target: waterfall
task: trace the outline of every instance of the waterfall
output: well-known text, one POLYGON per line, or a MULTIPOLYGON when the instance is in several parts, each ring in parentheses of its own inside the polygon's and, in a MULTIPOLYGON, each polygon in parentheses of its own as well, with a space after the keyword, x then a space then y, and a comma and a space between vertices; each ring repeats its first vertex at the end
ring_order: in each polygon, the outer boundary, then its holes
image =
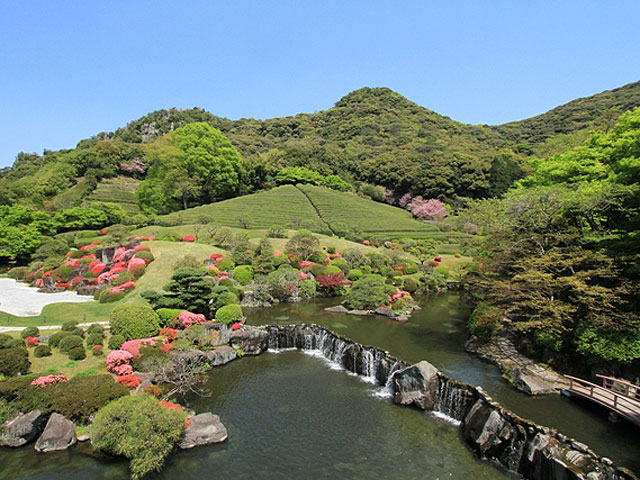
POLYGON ((457 384, 442 376, 440 378, 434 409, 434 414, 439 414, 459 424, 465 417, 470 407, 471 398, 468 391, 462 388, 457 384))

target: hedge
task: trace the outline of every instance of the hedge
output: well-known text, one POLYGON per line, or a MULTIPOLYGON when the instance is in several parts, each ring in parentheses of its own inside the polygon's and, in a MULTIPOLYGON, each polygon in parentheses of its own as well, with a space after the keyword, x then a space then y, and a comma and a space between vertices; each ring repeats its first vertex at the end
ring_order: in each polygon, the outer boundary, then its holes
POLYGON ((226 324, 242 320, 243 316, 243 313, 240 305, 235 304, 233 305, 227 305, 220 308, 216 311, 215 318, 216 322, 226 323, 226 324))

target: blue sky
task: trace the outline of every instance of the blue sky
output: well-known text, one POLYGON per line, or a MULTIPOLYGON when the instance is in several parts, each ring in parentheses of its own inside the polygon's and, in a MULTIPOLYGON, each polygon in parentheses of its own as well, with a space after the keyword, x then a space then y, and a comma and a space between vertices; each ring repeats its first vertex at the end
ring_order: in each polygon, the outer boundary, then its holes
POLYGON ((0 167, 11 164, 17 152, 75 147, 76 142, 102 131, 110 131, 149 112, 162 108, 200 106, 219 116, 267 118, 326 109, 350 91, 365 86, 387 86, 419 104, 462 122, 496 124, 536 115, 565 102, 640 80, 640 1, 628 1, 414 1, 173 1, 28 1, 0 0, 0 167))

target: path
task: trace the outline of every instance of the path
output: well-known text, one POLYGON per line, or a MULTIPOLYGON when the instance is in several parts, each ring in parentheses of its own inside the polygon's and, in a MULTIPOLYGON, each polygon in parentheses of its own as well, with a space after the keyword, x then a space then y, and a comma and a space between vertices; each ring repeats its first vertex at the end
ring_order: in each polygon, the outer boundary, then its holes
MULTIPOLYGON (((16 326, 14 327, 0 327, 0 333, 3 333, 21 331, 29 326, 16 326)), ((40 330, 61 329, 63 325, 40 325, 36 327, 40 330)), ((110 323, 107 321, 101 321, 103 322, 81 323, 77 326, 86 327, 95 324, 103 325, 107 325, 110 323)))

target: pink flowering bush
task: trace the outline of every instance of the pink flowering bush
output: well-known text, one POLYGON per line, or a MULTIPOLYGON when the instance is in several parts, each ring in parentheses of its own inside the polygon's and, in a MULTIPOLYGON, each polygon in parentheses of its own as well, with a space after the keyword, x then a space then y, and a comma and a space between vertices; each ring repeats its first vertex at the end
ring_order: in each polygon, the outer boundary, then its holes
POLYGON ((131 352, 124 350, 115 350, 110 352, 107 356, 107 366, 108 370, 115 373, 120 376, 124 375, 133 374, 133 369, 130 364, 131 359, 135 356, 131 352))
POLYGON ((178 315, 177 319, 174 320, 174 324, 179 328, 188 328, 193 325, 203 325, 206 321, 205 315, 199 314, 195 314, 187 311, 183 311, 178 315))
POLYGON ((140 348, 144 345, 148 345, 155 346, 159 338, 157 337, 149 337, 151 338, 136 339, 130 340, 123 343, 120 349, 131 353, 134 357, 138 357, 140 348))
POLYGON ((56 383, 68 382, 68 378, 63 375, 48 375, 44 376, 41 376, 33 380, 29 385, 36 385, 42 388, 46 387, 48 385, 56 383))
POLYGON ((425 219, 430 219, 438 217, 443 217, 447 215, 447 211, 443 202, 436 199, 431 199, 425 200, 420 196, 416 196, 407 206, 407 208, 414 216, 425 219))

